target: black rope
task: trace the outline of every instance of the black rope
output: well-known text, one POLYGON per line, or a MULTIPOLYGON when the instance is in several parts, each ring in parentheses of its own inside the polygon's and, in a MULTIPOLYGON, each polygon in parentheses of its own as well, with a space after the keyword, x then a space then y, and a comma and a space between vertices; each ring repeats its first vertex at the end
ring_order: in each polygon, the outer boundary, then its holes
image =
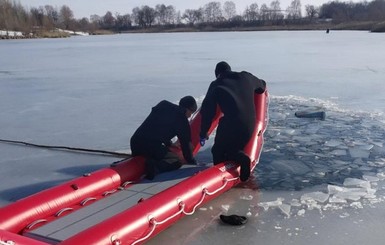
POLYGON ((10 140, 0 139, 0 142, 16 144, 24 144, 22 145, 37 147, 51 149, 59 149, 73 151, 80 151, 85 152, 102 154, 107 155, 117 156, 129 158, 131 157, 131 154, 125 153, 114 152, 112 151, 98 150, 82 148, 69 147, 63 146, 57 146, 45 145, 29 143, 27 142, 10 140))

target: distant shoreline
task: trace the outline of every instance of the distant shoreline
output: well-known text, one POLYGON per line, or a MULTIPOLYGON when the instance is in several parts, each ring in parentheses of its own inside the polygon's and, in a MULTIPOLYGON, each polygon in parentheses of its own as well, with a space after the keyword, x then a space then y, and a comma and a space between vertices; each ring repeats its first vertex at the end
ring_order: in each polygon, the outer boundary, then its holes
POLYGON ((224 28, 204 27, 206 28, 188 27, 175 28, 157 27, 151 27, 146 29, 142 29, 125 31, 119 33, 162 33, 185 32, 220 32, 243 31, 300 31, 339 30, 355 30, 360 31, 381 32, 385 32, 385 22, 380 23, 371 21, 365 22, 353 22, 337 24, 325 23, 319 24, 297 25, 284 25, 266 26, 244 27, 224 28), (382 29, 374 28, 377 26, 382 26, 382 29))
MULTIPOLYGON (((213 27, 209 26, 205 27, 174 27, 170 28, 164 27, 151 27, 118 32, 107 30, 99 30, 89 33, 89 35, 108 35, 130 33, 171 33, 194 32, 236 32, 259 31, 313 31, 328 30, 332 31, 339 30, 353 30, 360 31, 377 32, 381 33, 385 32, 385 22, 365 21, 367 22, 350 22, 338 24, 326 23, 322 23, 302 25, 286 25, 264 26, 241 27, 223 28, 213 27)), ((33 36, 29 35, 21 36, 22 35, 13 36, 0 36, 0 39, 20 39, 43 38, 65 38, 73 36, 67 32, 46 31, 33 36)))

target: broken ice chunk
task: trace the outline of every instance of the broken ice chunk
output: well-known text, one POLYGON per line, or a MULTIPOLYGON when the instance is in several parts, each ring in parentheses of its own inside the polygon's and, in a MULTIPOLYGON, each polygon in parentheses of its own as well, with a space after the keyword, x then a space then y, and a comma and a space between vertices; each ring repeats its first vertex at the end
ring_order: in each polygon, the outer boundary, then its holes
POLYGON ((281 131, 283 132, 281 133, 284 133, 288 135, 292 135, 296 132, 295 131, 294 129, 286 129, 281 131))
POLYGON ((369 181, 359 179, 355 178, 346 178, 343 183, 344 186, 354 186, 366 188, 370 188, 371 186, 369 181))
POLYGON ((347 154, 346 150, 341 150, 343 149, 339 150, 334 150, 330 153, 333 155, 338 156, 343 156, 347 155, 347 154))
POLYGON ((353 201, 357 201, 359 200, 367 194, 366 192, 341 192, 334 195, 335 198, 349 200, 353 201))
POLYGON ((287 204, 282 204, 278 206, 279 210, 287 217, 290 217, 291 206, 287 204))
POLYGON ((329 199, 329 202, 332 203, 347 203, 347 202, 346 200, 335 196, 331 196, 329 199))
POLYGON ((371 144, 367 144, 369 145, 363 145, 358 147, 359 149, 366 150, 370 150, 375 146, 371 144))
POLYGON ((340 143, 342 142, 335 140, 330 140, 325 142, 325 146, 331 147, 335 147, 342 144, 340 143))
POLYGON ((306 193, 305 194, 301 196, 301 201, 303 201, 314 200, 318 202, 323 203, 328 200, 329 196, 330 195, 319 191, 316 192, 306 193))
POLYGON ((385 179, 385 172, 379 172, 378 174, 377 172, 377 178, 378 176, 381 180, 385 179))
POLYGON ((356 209, 362 209, 363 207, 361 203, 359 202, 354 202, 350 204, 350 206, 356 209))
POLYGON ((281 198, 277 198, 277 200, 268 202, 262 202, 258 204, 258 206, 263 207, 266 212, 270 207, 279 207, 277 206, 282 205, 282 201, 285 199, 281 198))
POLYGON ((301 205, 301 204, 298 199, 292 199, 291 204, 290 202, 291 206, 297 207, 300 207, 301 205))
POLYGON ((305 214, 305 209, 302 209, 298 211, 297 214, 297 215, 302 216, 305 214))
POLYGON ((328 188, 328 192, 330 195, 335 194, 339 192, 343 192, 345 188, 343 187, 338 186, 334 185, 328 185, 327 188, 328 188))
POLYGON ((367 180, 365 181, 375 182, 379 181, 379 178, 375 176, 367 175, 363 175, 363 179, 367 180))
POLYGON ((243 200, 252 200, 253 198, 253 196, 251 195, 247 195, 249 196, 241 196, 240 199, 243 200))
POLYGON ((375 194, 376 190, 375 189, 367 188, 343 188, 343 191, 339 192, 334 195, 334 197, 347 200, 356 201, 360 200, 362 198, 375 198, 374 192, 375 194))
POLYGON ((358 147, 352 147, 354 148, 349 148, 349 152, 351 157, 354 158, 369 158, 370 152, 369 150, 361 149, 358 147))

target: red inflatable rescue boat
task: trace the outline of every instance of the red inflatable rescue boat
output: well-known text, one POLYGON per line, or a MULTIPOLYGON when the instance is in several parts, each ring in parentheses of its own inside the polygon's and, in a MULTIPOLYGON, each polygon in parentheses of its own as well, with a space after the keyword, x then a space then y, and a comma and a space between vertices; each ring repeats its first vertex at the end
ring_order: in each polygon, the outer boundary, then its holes
MULTIPOLYGON (((226 162, 210 167, 187 165, 178 170, 157 175, 153 181, 143 180, 144 168, 144 159, 140 156, 114 163, 108 168, 99 170, 19 200, 7 206, 0 208, 0 245, 41 245, 54 244, 67 245, 90 244, 97 245, 142 244, 186 215, 192 215, 198 207, 208 202, 239 183, 239 165, 233 162, 226 162)), ((243 151, 251 157, 251 171, 253 171, 259 160, 263 144, 263 134, 267 127, 268 113, 268 93, 255 94, 256 124, 253 136, 243 151)), ((191 121, 192 138, 194 147, 194 156, 199 150, 199 134, 201 117, 199 111, 191 121)), ((216 128, 221 114, 219 110, 210 130, 210 133, 216 128)), ((181 149, 174 147, 175 151, 181 155, 181 149)))

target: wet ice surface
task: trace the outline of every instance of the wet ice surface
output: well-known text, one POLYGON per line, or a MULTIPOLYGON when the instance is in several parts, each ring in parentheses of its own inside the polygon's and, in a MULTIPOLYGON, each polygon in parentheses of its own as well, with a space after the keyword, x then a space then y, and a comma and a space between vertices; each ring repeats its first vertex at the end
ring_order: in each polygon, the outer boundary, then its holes
POLYGON ((355 113, 338 109, 331 104, 321 101, 313 101, 313 106, 301 98, 291 97, 274 97, 270 105, 270 118, 263 152, 260 163, 256 169, 256 178, 262 190, 269 190, 302 191, 302 195, 295 195, 291 198, 278 197, 279 202, 262 202, 258 204, 266 210, 273 208, 279 208, 282 212, 282 205, 287 205, 282 213, 287 217, 303 215, 310 210, 319 210, 321 214, 326 211, 332 210, 357 209, 384 202, 382 182, 385 178, 385 149, 383 143, 385 129, 383 124, 376 119, 376 115, 365 113, 355 113), (327 116, 325 121, 314 119, 297 118, 292 115, 296 110, 313 110, 325 110, 327 116), (319 190, 306 192, 306 189, 315 187, 319 190), (283 104, 290 104, 289 108, 283 104))
MULTIPOLYGON (((313 101, 314 105, 309 105, 309 101, 294 97, 275 97, 270 104, 270 118, 268 128, 265 134, 265 143, 260 163, 256 169, 256 176, 262 189, 300 190, 307 187, 325 184, 343 185, 347 178, 363 179, 366 175, 367 189, 371 185, 370 181, 375 182, 384 177, 385 149, 383 143, 383 139, 385 135, 384 125, 376 119, 375 115, 364 113, 356 113, 340 110, 333 106, 321 101, 313 101), (297 118, 292 115, 297 110, 320 108, 320 103, 328 116, 325 121, 314 119, 297 118), (286 102, 289 106, 283 106, 286 102)), ((360 181, 350 181, 352 186, 360 181)))
POLYGON ((229 244, 360 244, 370 241, 369 244, 382 244, 385 237, 382 231, 382 218, 385 214, 384 202, 385 156, 385 148, 382 142, 385 135, 385 127, 375 114, 342 110, 330 102, 319 100, 311 100, 290 96, 280 97, 272 96, 269 111, 270 118, 268 128, 266 132, 263 153, 251 181, 229 191, 200 209, 198 213, 191 217, 186 217, 165 232, 156 237, 150 244, 156 244, 172 240, 173 235, 179 242, 170 244, 219 244, 218 240, 225 240, 229 244), (218 217, 221 214, 234 214, 245 215, 250 219, 246 225, 239 227, 229 227, 221 224, 218 217), (295 111, 322 110, 326 111, 326 120, 294 117, 295 111))

